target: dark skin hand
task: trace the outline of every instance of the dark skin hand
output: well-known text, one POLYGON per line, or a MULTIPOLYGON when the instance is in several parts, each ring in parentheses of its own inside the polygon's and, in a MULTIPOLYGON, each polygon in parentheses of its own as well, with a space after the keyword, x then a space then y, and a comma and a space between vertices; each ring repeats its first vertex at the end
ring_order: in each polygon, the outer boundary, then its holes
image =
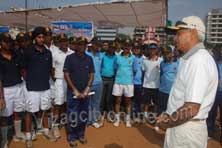
POLYGON ((186 103, 171 115, 171 116, 167 114, 159 115, 161 116, 157 117, 156 125, 161 128, 165 130, 165 129, 175 127, 185 123, 186 122, 190 120, 195 116, 198 114, 200 108, 200 104, 190 102, 186 102, 186 103))

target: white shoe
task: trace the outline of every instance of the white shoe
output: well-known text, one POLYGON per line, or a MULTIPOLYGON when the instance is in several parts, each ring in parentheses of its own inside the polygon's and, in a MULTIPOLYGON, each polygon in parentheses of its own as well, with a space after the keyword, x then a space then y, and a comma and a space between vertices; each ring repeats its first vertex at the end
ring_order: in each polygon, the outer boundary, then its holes
POLYGON ((157 126, 155 126, 154 129, 157 133, 158 132, 160 131, 160 128, 157 126))
POLYGON ((44 133, 44 129, 42 127, 41 129, 37 129, 36 135, 37 134, 38 135, 42 135, 44 133))
POLYGON ((56 139, 62 138, 61 137, 60 132, 58 127, 56 125, 53 129, 54 135, 56 139))
POLYGON ((13 136, 13 141, 18 142, 27 140, 26 139, 26 138, 25 134, 21 133, 21 134, 13 136))
POLYGON ((95 128, 100 128, 102 126, 98 123, 96 122, 92 124, 95 128))
POLYGON ((115 121, 113 125, 116 127, 118 127, 120 123, 120 121, 115 121))
POLYGON ((51 130, 50 129, 47 133, 46 130, 43 134, 44 138, 49 140, 53 142, 57 141, 57 140, 55 136, 53 131, 51 130))
POLYGON ((33 141, 37 140, 37 136, 35 130, 32 134, 32 141, 33 141))
POLYGON ((131 123, 129 122, 131 121, 126 121, 126 127, 128 128, 132 127, 131 123))
POLYGON ((8 148, 8 142, 7 140, 3 147, 4 148, 8 148))
POLYGON ((134 121, 136 123, 140 123, 141 122, 139 118, 135 118, 134 121))
POLYGON ((32 140, 26 140, 26 148, 33 148, 32 140))

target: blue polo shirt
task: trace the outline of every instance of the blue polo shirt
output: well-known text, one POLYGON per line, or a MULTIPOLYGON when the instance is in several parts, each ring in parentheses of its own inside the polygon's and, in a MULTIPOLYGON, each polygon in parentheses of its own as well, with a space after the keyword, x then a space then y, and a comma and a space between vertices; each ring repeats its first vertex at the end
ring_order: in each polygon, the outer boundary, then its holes
POLYGON ((43 52, 38 52, 33 44, 29 49, 28 48, 26 53, 25 51, 25 62, 27 71, 26 82, 26 86, 28 91, 42 91, 47 90, 50 88, 50 84, 49 83, 52 66, 52 55, 50 51, 44 47, 44 48, 43 52))
POLYGON ((7 59, 0 54, 0 79, 2 82, 3 87, 8 87, 13 86, 22 82, 21 75, 21 69, 24 68, 24 64, 21 56, 17 55, 16 53, 12 53, 12 59, 10 60, 7 59))
MULTIPOLYGON (((75 53, 68 55, 65 60, 63 71, 69 73, 72 81, 75 86, 78 90, 78 91, 82 92, 87 87, 89 79, 90 79, 90 73, 94 73, 94 66, 93 61, 91 57, 85 54, 81 57, 75 53)), ((68 93, 72 93, 72 89, 68 86, 68 93)))
POLYGON ((137 85, 142 85, 143 81, 142 83, 142 69, 143 57, 142 56, 138 57, 135 56, 134 65, 133 63, 134 75, 134 84, 137 85))
POLYGON ((120 55, 117 55, 115 62, 115 66, 117 70, 116 74, 115 81, 116 84, 129 85, 133 85, 133 70, 134 56, 132 54, 128 57, 124 57, 121 53, 120 55))
POLYGON ((163 61, 162 61, 160 65, 160 84, 159 91, 169 94, 173 84, 174 80, 175 79, 178 68, 179 63, 178 61, 176 62, 167 63, 163 61))
POLYGON ((103 53, 102 54, 103 58, 102 62, 101 75, 104 77, 114 77, 115 73, 115 69, 114 64, 116 56, 114 52, 114 55, 110 56, 108 56, 105 52, 103 53))
POLYGON ((97 52, 95 56, 93 53, 94 52, 86 52, 86 54, 90 56, 92 58, 94 65, 95 71, 93 85, 101 84, 102 82, 101 73, 101 69, 102 61, 103 57, 101 52, 97 52))
POLYGON ((222 92, 222 63, 217 63, 218 72, 219 80, 218 90, 216 91, 222 92))

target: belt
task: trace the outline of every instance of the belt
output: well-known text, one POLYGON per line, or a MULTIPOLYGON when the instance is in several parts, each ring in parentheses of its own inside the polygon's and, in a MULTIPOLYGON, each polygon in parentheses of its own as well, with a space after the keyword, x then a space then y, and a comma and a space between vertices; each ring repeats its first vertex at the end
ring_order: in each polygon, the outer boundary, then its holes
POLYGON ((192 119, 188 121, 197 122, 206 121, 206 119, 192 119))

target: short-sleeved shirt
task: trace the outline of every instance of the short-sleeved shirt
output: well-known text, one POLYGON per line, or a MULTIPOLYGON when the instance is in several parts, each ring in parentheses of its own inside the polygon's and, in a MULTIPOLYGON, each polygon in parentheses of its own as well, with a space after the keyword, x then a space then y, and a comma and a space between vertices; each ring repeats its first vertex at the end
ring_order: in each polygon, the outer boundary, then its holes
POLYGON ((144 78, 143 87, 146 88, 152 88, 154 89, 159 88, 160 80, 160 63, 162 62, 162 58, 159 58, 155 61, 150 60, 147 58, 146 57, 143 61, 142 69, 145 73, 144 74, 144 78))
POLYGON ((108 55, 104 52, 102 55, 103 57, 101 69, 101 75, 104 77, 114 77, 115 73, 115 69, 114 64, 116 56, 115 54, 111 56, 108 55))
POLYGON ((69 55, 73 53, 73 51, 69 49, 68 48, 67 52, 63 52, 62 50, 56 49, 56 51, 55 49, 53 53, 52 51, 53 62, 53 66, 55 69, 55 78, 60 79, 64 78, 63 68, 64 66, 65 58, 69 55))
POLYGON ((0 80, 2 81, 3 87, 8 87, 13 86, 22 82, 21 71, 22 68, 24 68, 24 64, 22 59, 21 56, 20 56, 15 53, 13 53, 12 56, 12 60, 9 60, 2 56, 2 54, 0 54, 0 80))
MULTIPOLYGON (((95 72, 94 70, 94 66, 93 61, 91 57, 85 54, 81 57, 82 56, 77 55, 77 53, 72 53, 74 54, 69 55, 66 57, 64 66, 63 71, 69 73, 72 81, 76 88, 81 92, 87 87, 89 79, 90 79, 90 74, 95 72)), ((68 87, 68 91, 72 93, 72 91, 70 87, 68 87)))
POLYGON ((143 60, 144 58, 142 56, 138 57, 135 56, 135 59, 133 67, 134 66, 133 70, 134 68, 134 84, 137 85, 142 85, 143 82, 142 81, 143 77, 142 79, 142 66, 143 60))
POLYGON ((117 70, 115 78, 115 82, 116 84, 129 85, 133 85, 133 68, 134 58, 135 58, 131 53, 130 56, 126 57, 121 54, 119 55, 117 55, 115 62, 115 66, 117 70))
POLYGON ((208 113, 213 105, 215 98, 216 93, 218 84, 218 75, 217 68, 215 62, 213 58, 205 48, 203 44, 199 43, 194 47, 187 52, 180 60, 178 71, 173 85, 170 94, 166 113, 170 114, 170 115, 187 102, 190 102, 200 104, 200 108, 198 114, 193 119, 205 119, 208 117, 208 113))
POLYGON ((98 52, 94 55, 93 52, 86 52, 86 54, 90 56, 93 60, 95 71, 93 85, 101 84, 102 83, 101 72, 102 59, 103 59, 102 53, 98 52))
POLYGON ((49 81, 52 67, 52 55, 50 51, 48 49, 44 48, 43 52, 38 52, 33 44, 25 53, 25 60, 27 72, 26 81, 26 86, 28 91, 41 91, 48 90, 50 87, 49 81))
POLYGON ((177 61, 168 63, 163 61, 162 61, 160 65, 160 84, 159 91, 169 94, 173 84, 174 80, 175 79, 178 68, 179 62, 177 61))

